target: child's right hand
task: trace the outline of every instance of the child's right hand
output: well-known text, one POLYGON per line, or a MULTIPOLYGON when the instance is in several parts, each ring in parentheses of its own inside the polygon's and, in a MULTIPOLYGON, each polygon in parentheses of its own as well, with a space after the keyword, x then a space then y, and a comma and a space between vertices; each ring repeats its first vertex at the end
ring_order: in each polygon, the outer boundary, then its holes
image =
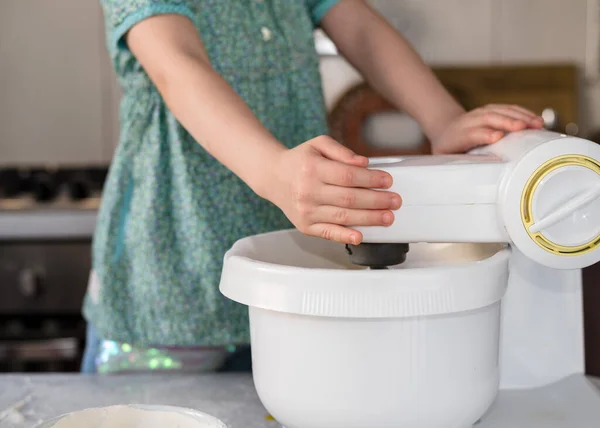
POLYGON ((357 155, 329 137, 321 136, 307 142, 293 149, 281 152, 271 172, 267 186, 266 197, 280 208, 297 228, 305 234, 354 245, 359 244, 362 240, 362 234, 350 227, 363 226, 390 226, 394 220, 393 211, 401 207, 401 197, 393 192, 372 189, 388 189, 392 184, 392 177, 386 172, 367 169, 369 159, 357 155))

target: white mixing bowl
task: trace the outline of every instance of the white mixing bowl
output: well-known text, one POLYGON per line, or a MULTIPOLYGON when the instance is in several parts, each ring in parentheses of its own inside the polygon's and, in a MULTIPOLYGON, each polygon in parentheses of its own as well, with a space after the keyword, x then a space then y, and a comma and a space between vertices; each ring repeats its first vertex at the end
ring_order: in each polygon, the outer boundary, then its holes
POLYGON ((284 231, 250 237, 237 242, 226 255, 221 284, 222 294, 249 307, 255 385, 261 400, 268 411, 286 428, 470 428, 489 408, 496 396, 499 382, 499 350, 500 302, 506 290, 510 249, 493 244, 412 244, 404 265, 386 271, 361 269, 351 266, 342 245, 306 236, 296 231, 284 231))

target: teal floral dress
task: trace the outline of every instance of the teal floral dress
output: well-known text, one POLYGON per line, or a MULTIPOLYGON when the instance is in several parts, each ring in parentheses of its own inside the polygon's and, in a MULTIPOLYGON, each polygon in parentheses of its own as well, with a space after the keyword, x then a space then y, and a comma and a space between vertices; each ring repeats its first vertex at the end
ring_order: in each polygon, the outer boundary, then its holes
MULTIPOLYGON (((93 273, 84 306, 85 317, 103 339, 139 346, 213 347, 249 343, 249 332, 246 308, 222 297, 218 291, 223 255, 235 241, 246 236, 291 227, 290 223, 278 208, 257 196, 239 179, 204 150, 177 121, 136 59, 127 48, 122 37, 133 25, 153 15, 178 14, 189 18, 196 26, 205 44, 213 66, 246 102, 264 125, 283 143, 290 148, 327 131, 318 57, 314 49, 313 31, 323 17, 338 0, 101 0, 105 16, 108 50, 124 93, 120 109, 121 130, 120 141, 106 182, 93 245, 93 273)), ((270 168, 269 164, 256 164, 254 168, 270 168)))

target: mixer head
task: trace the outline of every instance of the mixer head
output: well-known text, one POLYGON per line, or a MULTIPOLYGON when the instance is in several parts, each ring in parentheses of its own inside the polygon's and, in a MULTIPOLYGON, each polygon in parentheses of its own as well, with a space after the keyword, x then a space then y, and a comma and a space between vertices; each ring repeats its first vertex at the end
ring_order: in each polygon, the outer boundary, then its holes
POLYGON ((351 264, 368 267, 372 269, 386 269, 390 266, 394 266, 403 263, 406 259, 407 254, 409 250, 409 245, 405 243, 364 243, 357 245, 346 245, 346 251, 348 252, 351 264))
POLYGON ((453 243, 460 242, 508 244, 529 259, 548 268, 568 270, 584 268, 600 262, 600 145, 584 139, 541 130, 527 130, 509 134, 497 143, 478 148, 461 155, 442 155, 370 159, 368 168, 388 172, 393 177, 393 186, 386 190, 402 195, 402 206, 395 214, 394 224, 387 226, 363 226, 354 228, 363 235, 363 244, 348 248, 352 263, 380 269, 403 261, 405 254, 401 247, 382 243, 453 243))

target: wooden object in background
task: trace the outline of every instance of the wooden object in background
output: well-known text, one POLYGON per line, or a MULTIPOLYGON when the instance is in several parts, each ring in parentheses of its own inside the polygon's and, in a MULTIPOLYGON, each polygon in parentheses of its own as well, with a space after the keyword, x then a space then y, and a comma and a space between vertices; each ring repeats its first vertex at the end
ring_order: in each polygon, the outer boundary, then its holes
MULTIPOLYGON (((434 72, 448 90, 466 110, 470 110, 490 103, 517 104, 541 114, 543 110, 551 108, 557 113, 557 131, 565 132, 567 124, 578 124, 578 91, 579 73, 575 65, 541 65, 535 66, 451 67, 434 68, 434 72)), ((370 116, 380 113, 397 112, 397 109, 365 83, 361 83, 342 95, 332 110, 329 117, 330 132, 331 136, 358 153, 367 156, 387 156, 425 154, 430 152, 430 145, 426 138, 416 149, 380 149, 373 146, 364 138, 363 127, 370 116)), ((402 141, 402 136, 398 136, 399 145, 402 141)))
POLYGON ((456 97, 467 110, 488 104, 517 104, 540 114, 544 109, 551 108, 557 112, 558 118, 557 131, 564 132, 567 124, 573 123, 577 124, 579 117, 579 71, 575 65, 560 65, 504 66, 457 68, 442 68, 434 69, 435 73, 442 82, 456 97))
POLYGON ((424 139, 417 148, 410 150, 400 148, 396 149, 386 149, 374 147, 364 137, 363 128, 367 119, 371 116, 381 113, 398 112, 396 108, 367 84, 363 82, 347 91, 341 98, 331 112, 329 119, 330 136, 355 152, 368 157, 418 155, 427 154, 431 152, 429 141, 424 139))

